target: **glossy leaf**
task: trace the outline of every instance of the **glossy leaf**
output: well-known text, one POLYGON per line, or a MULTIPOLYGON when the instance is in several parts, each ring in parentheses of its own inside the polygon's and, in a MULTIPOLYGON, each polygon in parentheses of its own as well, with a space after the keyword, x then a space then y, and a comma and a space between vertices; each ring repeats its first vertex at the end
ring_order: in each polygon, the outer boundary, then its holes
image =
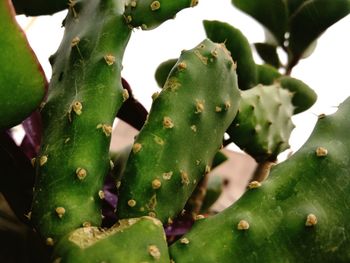
POLYGON ((302 5, 295 14, 291 17, 290 24, 290 29, 289 48, 292 56, 292 60, 290 63, 297 61, 303 54, 308 47, 329 27, 350 13, 350 0, 315 0, 313 1, 309 1, 302 5))
POLYGON ((232 3, 238 8, 251 16, 263 25, 273 34, 280 44, 284 42, 284 35, 287 29, 288 21, 288 10, 284 0, 279 0, 232 0, 232 3))
POLYGON ((275 67, 275 68, 279 68, 281 65, 277 51, 277 47, 276 46, 265 43, 255 43, 254 45, 257 52, 262 59, 267 63, 275 67))

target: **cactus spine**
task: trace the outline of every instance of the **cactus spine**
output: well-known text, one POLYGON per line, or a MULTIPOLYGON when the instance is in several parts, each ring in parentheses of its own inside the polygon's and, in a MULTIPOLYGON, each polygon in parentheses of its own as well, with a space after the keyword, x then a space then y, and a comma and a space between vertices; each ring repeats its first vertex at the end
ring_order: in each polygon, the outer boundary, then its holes
POLYGON ((145 215, 155 216, 165 223, 172 220, 183 208, 187 200, 205 173, 209 172, 213 158, 221 145, 224 133, 236 114, 240 97, 236 81, 235 65, 223 44, 215 44, 209 40, 205 40, 192 50, 183 52, 180 58, 170 73, 167 81, 163 89, 154 102, 147 122, 136 139, 121 182, 120 195, 117 212, 120 218, 127 218, 145 215), (193 146, 190 151, 185 146, 189 140, 193 146), (206 151, 201 148, 204 142, 207 146, 206 151))
POLYGON ((350 97, 339 107, 338 112, 330 116, 321 116, 312 135, 303 147, 288 160, 274 167, 268 179, 258 187, 252 187, 243 197, 230 207, 221 213, 210 218, 197 221, 191 231, 182 238, 188 239, 188 245, 178 242, 170 247, 171 256, 175 262, 300 262, 348 262, 350 258, 350 241, 346 238, 350 233, 349 221, 350 215, 343 205, 350 203, 349 195, 350 187, 348 175, 350 148, 350 142, 346 139, 350 125, 348 118, 350 111, 350 97))

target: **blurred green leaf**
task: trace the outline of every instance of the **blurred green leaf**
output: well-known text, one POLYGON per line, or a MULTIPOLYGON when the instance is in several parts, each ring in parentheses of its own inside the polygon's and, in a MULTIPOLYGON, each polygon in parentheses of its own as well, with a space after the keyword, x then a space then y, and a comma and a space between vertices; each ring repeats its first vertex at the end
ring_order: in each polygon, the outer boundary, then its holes
POLYGON ((298 61, 306 50, 325 30, 350 13, 350 0, 314 0, 305 2, 291 18, 290 21, 290 26, 289 49, 291 54, 290 63, 298 61))
POLYGON ((238 8, 244 12, 248 14, 254 18, 268 29, 275 37, 278 41, 281 46, 284 41, 284 35, 287 30, 288 22, 288 10, 287 6, 283 0, 232 0, 232 3, 238 8))
POLYGON ((272 66, 276 68, 278 68, 282 65, 281 64, 277 51, 277 46, 272 45, 265 43, 255 43, 254 45, 257 52, 263 61, 272 66))

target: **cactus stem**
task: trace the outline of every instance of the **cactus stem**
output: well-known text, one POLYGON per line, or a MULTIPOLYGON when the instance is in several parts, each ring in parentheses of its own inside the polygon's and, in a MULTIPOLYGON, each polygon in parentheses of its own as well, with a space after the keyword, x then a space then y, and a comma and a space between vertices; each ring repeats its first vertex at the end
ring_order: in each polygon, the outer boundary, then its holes
POLYGON ((270 170, 273 165, 275 165, 275 162, 271 161, 265 161, 258 163, 258 164, 254 173, 253 178, 252 176, 252 181, 262 182, 263 181, 269 176, 270 170))

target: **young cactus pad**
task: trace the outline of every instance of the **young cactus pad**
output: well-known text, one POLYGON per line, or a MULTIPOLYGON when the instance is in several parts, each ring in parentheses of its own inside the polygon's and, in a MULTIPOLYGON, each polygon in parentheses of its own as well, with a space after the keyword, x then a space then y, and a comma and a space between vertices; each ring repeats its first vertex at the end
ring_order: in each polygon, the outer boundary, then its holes
POLYGON ((120 193, 120 198, 117 209, 117 213, 120 218, 130 218, 145 215, 157 216, 164 224, 175 217, 182 209, 199 181, 210 169, 214 157, 221 145, 224 133, 236 114, 240 98, 240 93, 237 87, 237 79, 235 69, 235 64, 223 44, 217 44, 207 39, 191 50, 183 52, 177 63, 172 70, 165 85, 160 94, 156 96, 147 122, 136 139, 121 182, 120 193))
POLYGON ((124 99, 120 73, 121 69, 121 59, 131 31, 125 23, 123 14, 124 8, 122 1, 110 0, 99 1, 75 1, 65 20, 65 34, 59 49, 51 58, 53 73, 49 88, 48 98, 42 112, 44 131, 40 154, 36 159, 37 177, 34 194, 32 218, 34 225, 44 238, 55 242, 57 238, 86 223, 94 225, 99 225, 101 221, 100 200, 103 196, 102 187, 104 178, 110 166, 109 155, 109 146, 114 118, 124 99))
POLYGON ((120 220, 117 224, 110 228, 105 230, 97 227, 90 226, 77 229, 63 238, 57 245, 54 252, 54 262, 67 263, 121 262, 135 263, 146 262, 169 263, 168 249, 163 228, 162 223, 156 219, 148 217, 137 218, 120 220))
POLYGON ((176 13, 185 8, 189 7, 193 7, 198 4, 198 0, 140 0, 127 0, 126 6, 125 17, 128 24, 132 27, 140 27, 144 30, 152 29, 158 26, 167 20, 175 17, 176 13))
POLYGON ((227 131, 232 141, 249 154, 258 162, 269 161, 274 161, 279 153, 289 148, 289 138, 291 133, 294 128, 291 118, 293 114, 294 107, 291 101, 293 94, 282 88, 277 84, 269 86, 259 85, 249 90, 242 91, 242 99, 239 108, 239 112, 227 131))
POLYGON ((350 166, 350 140, 348 140, 350 105, 350 97, 339 108, 335 114, 330 116, 321 115, 311 136, 302 148, 289 159, 273 168, 269 178, 259 188, 259 184, 251 184, 250 189, 233 205, 221 213, 213 217, 197 221, 191 231, 182 238, 187 240, 186 244, 179 241, 170 247, 171 256, 175 262, 243 262, 247 263, 254 262, 274 263, 285 262, 317 263, 322 262, 350 262, 350 216, 348 209, 350 202, 350 186, 348 170, 350 166))
POLYGON ((43 71, 30 47, 24 34, 15 20, 15 14, 10 0, 2 0, 0 4, 0 50, 1 48, 0 57, 1 68, 0 75, 0 130, 6 129, 18 124, 33 112, 40 104, 44 97, 45 93, 46 80, 43 71))
POLYGON ((251 48, 247 38, 241 33, 241 31, 226 23, 218 21, 211 21, 205 20, 203 24, 208 38, 215 42, 224 42, 231 54, 232 58, 236 61, 237 65, 237 71, 239 88, 242 90, 246 90, 254 87, 257 83, 257 74, 256 65, 253 59, 253 56, 251 48))

